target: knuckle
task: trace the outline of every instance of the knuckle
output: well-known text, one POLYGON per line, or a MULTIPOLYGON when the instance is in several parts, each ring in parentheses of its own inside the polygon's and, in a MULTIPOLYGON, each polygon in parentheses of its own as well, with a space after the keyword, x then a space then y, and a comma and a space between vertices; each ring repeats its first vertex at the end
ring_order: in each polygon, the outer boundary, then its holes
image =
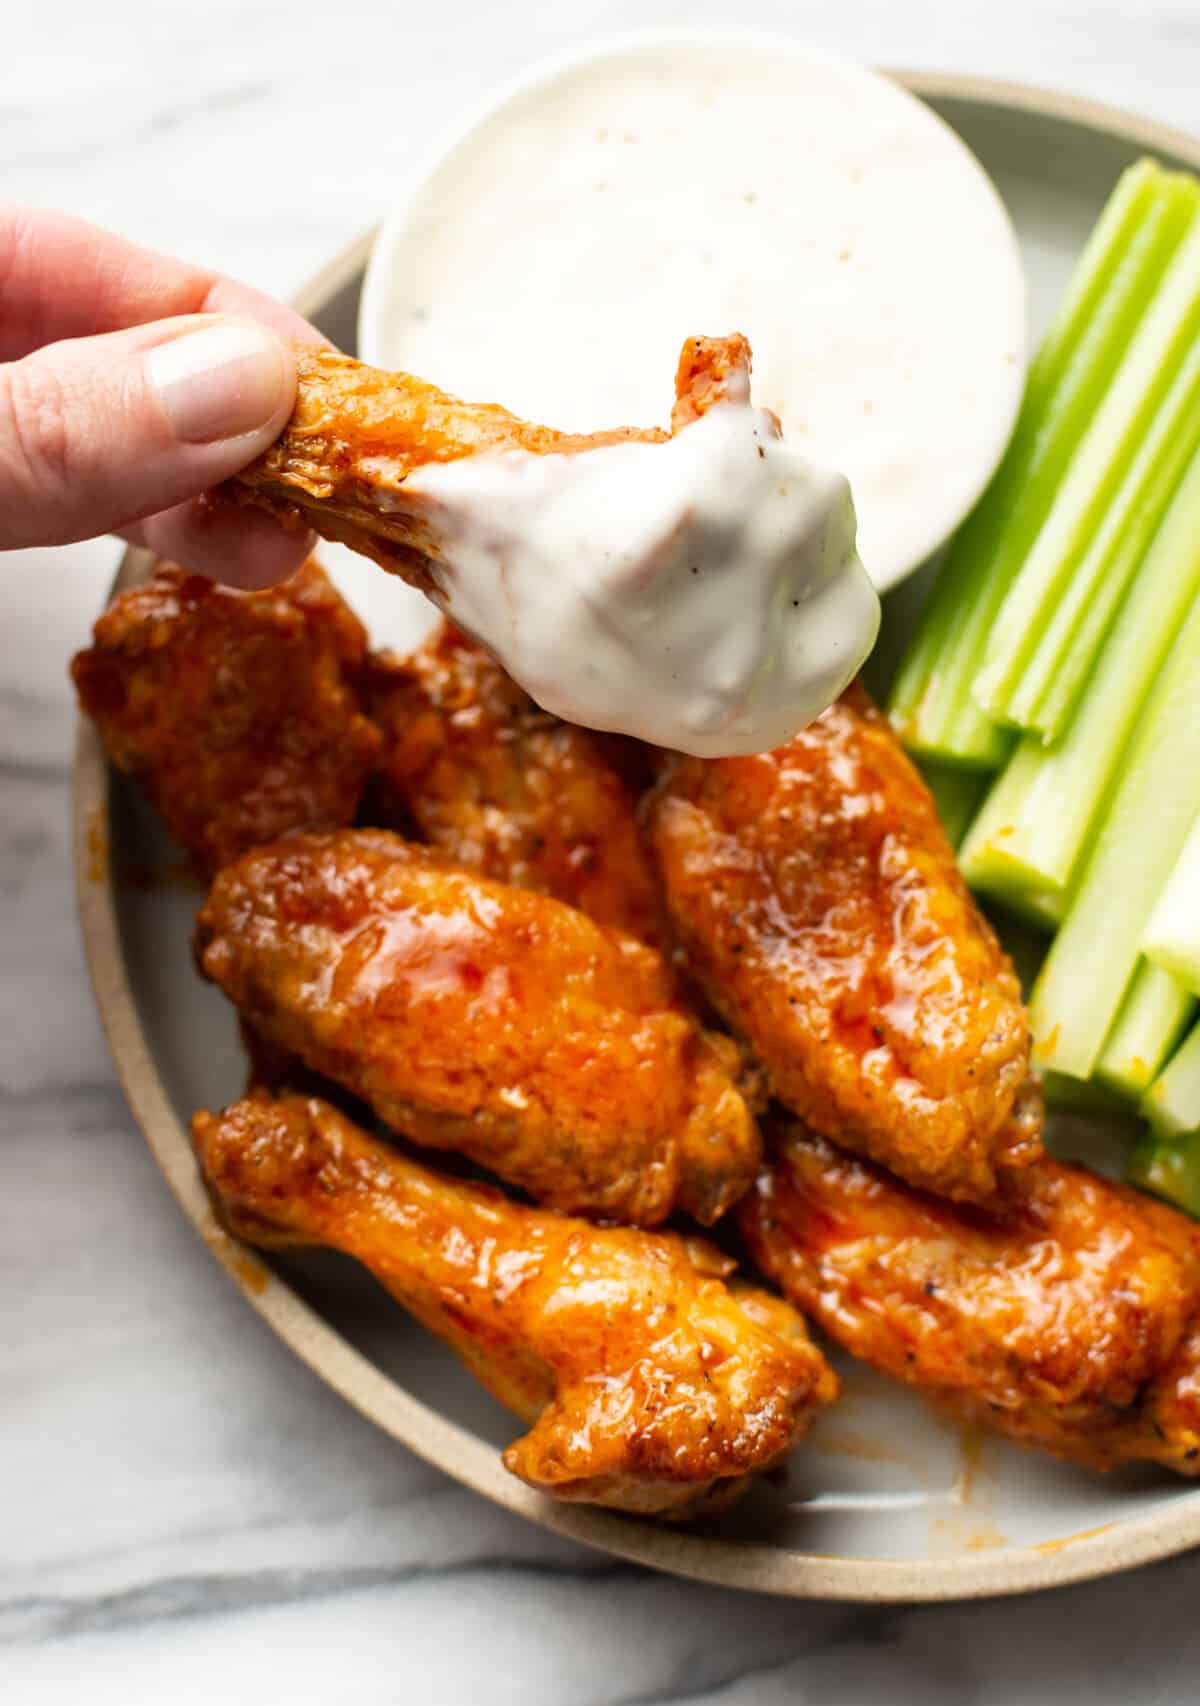
POLYGON ((47 366, 35 361, 19 361, 8 366, 2 391, 5 412, 4 431, 6 457, 11 459, 12 470, 27 488, 49 495, 68 493, 72 484, 72 407, 67 390, 47 366))
MULTIPOLYGON (((86 467, 81 467, 78 409, 67 386, 51 371, 35 359, 0 366, 0 547, 64 543, 79 536, 79 518, 88 503, 86 467)), ((109 522, 103 521, 90 531, 99 531, 109 522)))

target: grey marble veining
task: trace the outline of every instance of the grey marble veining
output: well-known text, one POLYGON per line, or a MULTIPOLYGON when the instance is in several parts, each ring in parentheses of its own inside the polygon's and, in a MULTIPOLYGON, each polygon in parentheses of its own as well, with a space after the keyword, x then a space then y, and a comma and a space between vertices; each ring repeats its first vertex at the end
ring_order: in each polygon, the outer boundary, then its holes
MULTIPOLYGON (((1200 1652, 1200 1556, 1034 1600, 946 1608, 865 1610, 758 1599, 651 1576, 567 1545, 474 1498, 376 1433, 299 1364, 244 1304, 177 1214, 117 1091, 82 967, 69 867, 66 776, 73 727, 63 669, 101 600, 116 551, 102 542, 0 562, 0 1593, 0 1699, 22 1706, 287 1698, 291 1706, 521 1702, 523 1706, 924 1702, 1038 1706, 1088 1693, 1097 1706, 1192 1701, 1200 1652)), ((380 214, 414 142, 534 56, 604 30, 652 22, 722 22, 728 5, 585 0, 442 8, 348 0, 325 17, 281 0, 214 0, 203 9, 121 0, 104 9, 70 1, 7 15, 0 69, 0 133, 7 195, 76 210, 284 293, 380 214)), ((949 67, 1073 88, 1184 125, 1197 122, 1200 8, 1187 0, 844 0, 838 7, 758 0, 745 15, 877 62, 949 67)))

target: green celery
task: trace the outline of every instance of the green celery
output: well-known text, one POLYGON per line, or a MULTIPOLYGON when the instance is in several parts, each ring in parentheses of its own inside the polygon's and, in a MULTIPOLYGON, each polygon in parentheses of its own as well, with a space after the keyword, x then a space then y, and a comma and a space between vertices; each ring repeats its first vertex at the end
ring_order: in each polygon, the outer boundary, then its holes
POLYGON ((1014 893, 1039 892, 1057 893, 1028 870, 1019 856, 1022 836, 1038 804, 1036 789, 1041 759, 1040 749, 1022 740, 1007 765, 992 784, 958 849, 958 863, 969 886, 981 893, 1002 897, 1014 893), (1017 848, 1018 856, 1012 857, 1009 846, 1017 848))
POLYGON ((982 713, 972 693, 998 611, 1046 517, 1079 440, 1087 428, 1155 291, 1181 235, 1181 180, 1145 160, 1123 174, 1087 244, 1072 281, 1031 366, 1022 407, 1009 447, 994 479, 949 548, 909 650, 893 684, 888 710, 900 735, 914 750, 985 769, 1001 764, 1011 748, 1011 735, 982 713))
POLYGON ((1193 1134, 1174 1142, 1160 1140, 1151 1133, 1142 1138, 1132 1150, 1126 1172, 1128 1182, 1161 1198, 1193 1217, 1200 1218, 1200 1134, 1193 1134))
POLYGON ((998 881, 1008 888, 1064 895, 1074 880, 1087 841, 1148 694, 1190 604, 1200 593, 1200 452, 1193 459, 1117 617, 1070 726, 1055 747, 1045 748, 1035 736, 1024 737, 993 785, 963 843, 959 859, 969 883, 988 893, 998 881))
MULTIPOLYGON (((1040 713, 1044 727, 1061 734, 1074 717, 1103 647, 1109 644, 1122 602, 1128 598, 1130 586, 1143 573, 1147 554, 1200 446, 1200 403, 1196 404, 1194 417, 1172 441, 1165 441, 1165 449, 1114 554, 1105 586, 1086 609, 1076 635, 1044 697, 1040 713)), ((1195 352, 1200 357, 1200 341, 1195 352)))
POLYGON ((1134 1101, 1149 1088, 1195 1013, 1196 1001, 1192 991, 1170 974, 1142 960, 1107 1039, 1094 1073, 1094 1079, 1134 1101))
POLYGON ((1060 1112, 1116 1120, 1131 1118, 1131 1111, 1127 1100, 1115 1091, 1093 1080, 1079 1080, 1049 1071, 1041 1076, 1047 1108, 1060 1112))
POLYGON ((1019 881, 1006 881, 993 870, 985 881, 978 883, 963 869, 961 853, 958 862, 969 887, 1009 917, 1014 918, 1035 931, 1042 937, 1057 930, 1067 914, 1067 902, 1064 897, 1025 886, 1019 881))
POLYGON ((1196 1024, 1140 1101, 1140 1110, 1150 1123, 1151 1130, 1134 1148, 1127 1169, 1129 1181, 1166 1199, 1191 1214, 1200 1218, 1200 1023, 1196 1024))
POLYGON ((1119 606, 1142 561, 1183 474, 1200 443, 1200 335, 1171 382, 1170 391, 1147 428, 1126 477, 1095 532, 1088 550, 1070 578, 1011 702, 1011 718, 1025 728, 1038 732, 1047 744, 1057 738, 1069 722, 1119 606))
MULTIPOLYGON (((987 716, 1053 737, 1059 730, 1039 710, 1080 622, 1112 568, 1114 553, 1122 557, 1126 582, 1138 557, 1118 550, 1131 519, 1145 504, 1160 461, 1176 453, 1176 478, 1196 441, 1200 372, 1200 222, 1193 219, 1198 191, 1189 180, 1176 181, 1184 227, 1188 228, 1073 455, 1046 516, 1004 598, 988 639, 985 661, 974 682, 975 697, 987 716)), ((1152 513, 1142 528, 1148 537, 1156 517, 1152 513)), ((1160 492, 1159 514, 1171 492, 1160 492)))
POLYGON ((1200 820, 1198 816, 1165 887, 1159 897, 1142 938, 1142 949, 1147 958, 1185 983, 1191 990, 1200 992, 1200 820))
POLYGON ((952 846, 957 848, 979 804, 987 785, 987 777, 977 772, 919 757, 916 764, 933 797, 939 818, 952 846))
POLYGON ((1033 992, 1030 1011, 1036 1063, 1082 1079, 1091 1076, 1138 962, 1140 939, 1153 904, 1178 855, 1200 802, 1200 598, 1194 600, 1164 667, 1153 686, 1065 920, 1056 937, 1033 992))
POLYGON ((1200 1022, 1194 1027, 1142 1098, 1139 1108, 1159 1137, 1171 1139, 1200 1129, 1200 1022))
POLYGON ((1064 898, 1047 892, 1014 887, 1006 893, 997 895, 997 900, 1017 917, 1042 933, 1053 933, 1060 927, 1066 915, 1067 905, 1064 898))
POLYGON ((1067 891, 1043 884, 1007 853, 1009 843, 1018 840, 1030 808, 1030 782, 1016 762, 1020 749, 996 781, 965 834, 957 852, 957 861, 968 886, 976 893, 993 899, 1042 931, 1058 929, 1068 910, 1067 891))

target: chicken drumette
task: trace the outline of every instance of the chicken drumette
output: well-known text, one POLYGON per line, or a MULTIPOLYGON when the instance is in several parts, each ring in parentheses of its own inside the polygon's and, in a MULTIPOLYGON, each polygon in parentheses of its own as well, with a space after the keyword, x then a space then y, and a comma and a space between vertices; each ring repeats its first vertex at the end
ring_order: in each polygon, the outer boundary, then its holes
POLYGON ((772 1158, 738 1212, 741 1226, 760 1269, 852 1355, 916 1388, 954 1416, 1095 1469, 1146 1459, 1188 1475, 1200 1474, 1200 1229, 1181 1214, 1082 1169, 1045 1157, 1012 1179, 1008 1191, 987 1209, 934 1200, 798 1126, 777 1133, 772 1158))
POLYGON ((706 1223, 714 1221, 749 1186, 760 1153, 756 1122, 735 1081, 741 1054, 731 1039, 704 1032, 679 1006, 667 966, 656 952, 547 896, 490 881, 383 830, 294 835, 252 852, 220 873, 198 920, 200 964, 261 1036, 365 1100, 385 1123, 423 1145, 460 1150, 545 1204, 650 1225, 680 1208, 706 1223))
POLYGON ((207 872, 291 828, 351 823, 382 740, 363 712, 360 692, 366 660, 366 633, 316 563, 311 561, 286 583, 260 592, 240 592, 165 564, 148 581, 122 594, 95 624, 93 646, 77 655, 71 669, 82 707, 95 721, 112 762, 139 782, 174 836, 207 872))
POLYGON ((765 1293, 727 1280, 733 1264, 702 1240, 592 1224, 512 1203, 495 1190, 440 1177, 366 1134, 321 1100, 259 1096, 193 1122, 197 1155, 223 1219, 236 1236, 265 1248, 311 1244, 335 1247, 363 1263, 407 1310, 459 1354, 481 1383, 532 1428, 503 1454, 509 1471, 552 1497, 679 1519, 716 1509, 738 1494, 748 1476, 779 1461, 836 1391, 836 1382, 793 1309, 765 1293))
MULTIPOLYGON (((490 452, 521 451, 537 454, 576 454, 631 441, 658 443, 669 437, 661 428, 624 428, 591 434, 568 434, 521 419, 499 405, 465 402, 408 373, 382 371, 326 348, 298 345, 295 352, 299 385, 294 413, 278 442, 230 483, 230 494, 350 546, 427 593, 437 593, 440 553, 423 504, 405 485, 419 468, 490 452)), ((745 337, 688 338, 677 366, 673 431, 683 428, 719 400, 749 398, 750 350, 745 337)))
POLYGON ((1028 1072, 1029 1034, 1015 972, 965 888, 927 789, 861 687, 853 687, 816 721, 776 751, 742 759, 672 759, 647 803, 646 828, 688 970, 763 1066, 776 1097, 823 1134, 886 1165, 915 1184, 955 1198, 987 1200, 1003 1171, 1027 1165, 1040 1153, 1041 1097, 1028 1072))

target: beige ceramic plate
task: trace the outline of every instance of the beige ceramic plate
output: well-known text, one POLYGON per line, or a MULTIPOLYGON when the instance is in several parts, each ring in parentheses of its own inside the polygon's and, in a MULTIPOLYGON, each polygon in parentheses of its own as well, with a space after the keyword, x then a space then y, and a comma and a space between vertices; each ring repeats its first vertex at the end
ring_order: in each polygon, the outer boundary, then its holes
MULTIPOLYGON (((320 1376, 396 1440, 490 1499, 568 1536, 649 1566, 722 1583, 803 1598, 935 1600, 1014 1592, 1084 1579, 1168 1555, 1200 1541, 1200 1492, 1152 1474, 1098 1479, 994 1442, 968 1438, 932 1419, 914 1399, 855 1367, 848 1370, 846 1398, 798 1453, 787 1485, 757 1487, 739 1510, 705 1533, 686 1532, 547 1502, 505 1474, 496 1450, 518 1430, 443 1350, 404 1317, 362 1274, 331 1258, 293 1259, 268 1267, 217 1230, 193 1165, 185 1124, 195 1106, 218 1104, 239 1093, 242 1070, 229 1009, 191 970, 188 939, 197 897, 179 878, 179 862, 138 800, 108 772, 92 729, 81 728, 75 779, 76 855, 82 924, 99 1006, 123 1085, 152 1151, 186 1214, 258 1311, 320 1376)), ((1035 322, 1041 324, 1118 172, 1142 151, 1200 168, 1200 144, 1110 110, 1032 90, 907 73, 903 79, 960 132, 991 173, 1012 213, 1030 274, 1035 322)), ((352 348, 368 237, 321 274, 298 303, 344 347, 352 348)), ((413 605, 403 589, 369 568, 353 570, 346 584, 379 640, 412 631, 413 605)), ((891 601, 891 643, 903 637, 914 595, 911 582, 891 601)), ((130 552, 117 585, 137 582, 150 568, 145 553, 130 552)))

